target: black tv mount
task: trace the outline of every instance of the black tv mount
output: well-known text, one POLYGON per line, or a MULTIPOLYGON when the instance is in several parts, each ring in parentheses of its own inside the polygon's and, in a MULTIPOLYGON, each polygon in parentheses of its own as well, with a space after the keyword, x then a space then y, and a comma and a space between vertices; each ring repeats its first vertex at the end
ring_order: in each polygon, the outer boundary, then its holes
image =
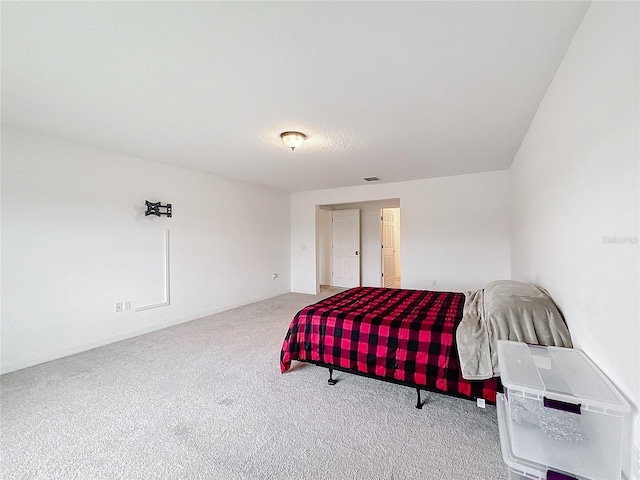
POLYGON ((162 215, 166 215, 168 218, 172 217, 172 206, 170 203, 165 205, 161 205, 161 202, 153 203, 145 200, 146 205, 147 209, 145 213, 145 216, 151 215, 155 215, 159 217, 162 215), (161 209, 166 209, 163 211, 159 210, 161 209))

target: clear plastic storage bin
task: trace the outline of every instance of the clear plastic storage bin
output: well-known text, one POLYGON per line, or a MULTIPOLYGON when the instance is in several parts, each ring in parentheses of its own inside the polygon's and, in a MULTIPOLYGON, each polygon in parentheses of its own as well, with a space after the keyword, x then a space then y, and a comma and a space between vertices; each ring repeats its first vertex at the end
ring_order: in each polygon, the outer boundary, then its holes
MULTIPOLYGON (((508 468, 508 480, 547 480, 547 474, 548 468, 546 465, 538 464, 526 459, 516 457, 513 453, 511 446, 511 436, 508 404, 504 395, 498 393, 496 403, 499 427, 499 432, 501 448, 503 459, 508 468)), ((566 472, 555 471, 578 480, 587 480, 585 477, 570 475, 566 472)))
POLYGON ((548 479, 547 471, 560 473, 584 480, 620 480, 622 445, 625 417, 631 408, 613 385, 581 351, 567 348, 534 346, 519 342, 498 341, 498 353, 502 384, 505 388, 505 395, 498 404, 501 440, 505 459, 512 473, 528 478, 548 479), (511 457, 512 466, 507 461, 506 446, 511 457))

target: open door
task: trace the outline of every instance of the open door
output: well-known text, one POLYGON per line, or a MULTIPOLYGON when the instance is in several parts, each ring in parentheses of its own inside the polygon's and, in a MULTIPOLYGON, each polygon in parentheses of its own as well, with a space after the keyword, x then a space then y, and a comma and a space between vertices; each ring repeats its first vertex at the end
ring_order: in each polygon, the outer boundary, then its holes
POLYGON ((332 286, 353 287, 360 286, 360 209, 350 209, 348 210, 334 210, 332 213, 332 242, 333 246, 332 261, 332 286))
POLYGON ((381 285, 386 288, 400 288, 399 248, 399 209, 395 208, 386 208, 381 210, 381 264, 382 280, 381 285))
POLYGON ((383 209, 381 217, 382 219, 382 241, 381 245, 382 257, 382 286, 388 288, 392 286, 395 282, 395 256, 394 211, 390 209, 383 209))

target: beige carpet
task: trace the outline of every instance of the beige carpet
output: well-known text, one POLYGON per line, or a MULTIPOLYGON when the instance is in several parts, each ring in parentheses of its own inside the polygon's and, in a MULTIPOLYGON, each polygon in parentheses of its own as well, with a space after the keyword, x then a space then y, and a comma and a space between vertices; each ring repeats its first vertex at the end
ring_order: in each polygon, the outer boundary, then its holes
POLYGON ((304 305, 315 302, 321 297, 297 294, 286 295, 9 374, 1 377, 2 479, 264 479, 505 479, 507 472, 500 455, 495 408, 478 409, 473 402, 430 393, 423 410, 416 410, 414 389, 337 372, 338 384, 329 387, 327 369, 297 362, 290 373, 279 373, 279 350, 292 315, 304 305))

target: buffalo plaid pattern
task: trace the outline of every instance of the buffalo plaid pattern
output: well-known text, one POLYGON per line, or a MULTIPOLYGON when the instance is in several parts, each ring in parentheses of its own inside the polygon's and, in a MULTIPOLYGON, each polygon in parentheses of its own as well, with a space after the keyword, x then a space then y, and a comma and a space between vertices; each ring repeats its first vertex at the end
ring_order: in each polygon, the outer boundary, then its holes
POLYGON ((462 378, 455 341, 455 331, 462 317, 465 296, 461 293, 361 287, 348 290, 304 308, 292 320, 281 350, 281 372, 287 372, 293 360, 320 362, 372 375, 451 394, 495 402, 499 382, 497 378, 481 381, 470 381, 462 378))

